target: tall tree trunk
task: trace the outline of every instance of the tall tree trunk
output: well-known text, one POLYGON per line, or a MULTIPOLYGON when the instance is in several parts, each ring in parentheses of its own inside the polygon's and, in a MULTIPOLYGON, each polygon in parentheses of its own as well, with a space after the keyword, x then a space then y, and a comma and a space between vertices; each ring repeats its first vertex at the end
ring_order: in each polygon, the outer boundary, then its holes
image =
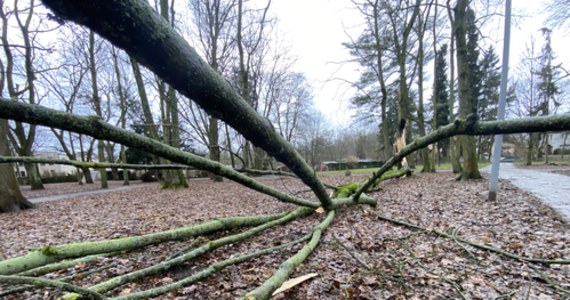
MULTIPOLYGON (((166 110, 168 115, 167 120, 169 120, 168 133, 164 135, 164 142, 175 148, 180 149, 180 134, 179 130, 178 107, 177 98, 174 89, 170 86, 168 86, 166 104, 168 109, 166 110)), ((189 186, 182 170, 168 170, 168 176, 163 179, 163 188, 188 188, 189 186)))
POLYGON ((263 149, 256 147, 254 147, 254 159, 253 168, 259 170, 264 169, 264 163, 266 155, 265 151, 263 151, 263 149))
MULTIPOLYGON (((457 46, 457 53, 459 88, 459 99, 460 101, 459 116, 464 119, 474 113, 473 104, 474 101, 471 89, 471 83, 474 79, 468 64, 468 53, 466 37, 466 13, 469 0, 459 0, 455 9, 455 30, 457 46)), ((472 136, 461 136, 462 155, 464 160, 464 168, 461 174, 461 180, 476 179, 482 178, 479 171, 476 151, 475 138, 472 136)))
POLYGON ((236 167, 234 155, 232 149, 230 135, 229 131, 229 127, 228 125, 224 123, 225 128, 226 138, 227 148, 230 156, 231 166, 235 169, 236 167))
MULTIPOLYGON (((110 162, 116 162, 114 151, 114 146, 110 143, 106 143, 105 148, 105 149, 107 153, 107 161, 110 162)), ((118 169, 116 168, 111 168, 111 180, 115 180, 113 181, 119 180, 118 169)))
MULTIPOLYGON (((138 92, 140 100, 141 107, 143 111, 144 122, 143 126, 144 134, 155 140, 160 140, 157 128, 154 122, 153 116, 151 111, 149 102, 140 67, 137 61, 130 55, 130 61, 138 92)), ((164 178, 168 177, 168 170, 163 170, 161 171, 163 179, 164 178)), ((166 164, 168 161, 160 157, 159 158, 159 164, 166 164)))
MULTIPOLYGON (((6 62, 6 69, 2 64, 2 81, 0 84, 3 90, 5 81, 10 98, 15 101, 20 98, 22 94, 27 93, 24 97, 27 97, 26 101, 35 105, 36 91, 34 87, 36 76, 33 65, 33 53, 34 49, 30 35, 29 29, 34 11, 34 1, 30 1, 28 9, 18 9, 17 0, 14 4, 14 10, 12 13, 16 15, 18 27, 21 33, 20 39, 23 41, 23 52, 25 77, 14 78, 14 73, 15 63, 8 35, 9 22, 8 21, 8 14, 5 13, 4 6, 0 7, 0 16, 2 20, 2 36, 1 36, 6 62), (25 80, 23 84, 25 88, 18 90, 18 84, 21 79, 25 80), (20 14, 25 14, 27 15, 21 19, 20 14)), ((26 130, 24 125, 20 122, 15 122, 14 134, 16 138, 11 140, 12 144, 19 156, 33 156, 32 147, 34 143, 36 131, 36 125, 30 124, 26 130)), ((28 180, 33 190, 37 190, 44 189, 37 167, 30 164, 25 164, 26 171, 28 175, 28 180)))
MULTIPOLYGON (((454 109, 455 105, 455 46, 455 36, 454 32, 456 22, 453 17, 452 11, 448 1, 447 8, 448 15, 451 25, 450 48, 450 63, 449 67, 450 73, 450 82, 449 105, 449 117, 450 123, 453 123, 455 119, 454 109)), ((452 171, 457 174, 462 172, 462 166, 460 162, 460 147, 458 139, 455 136, 449 139, 449 155, 452 167, 452 171)))
POLYGON ((31 190, 40 190, 44 189, 44 188, 37 164, 31 163, 24 163, 24 165, 28 179, 28 181, 31 187, 31 190))
MULTIPOLYGON (((423 89, 424 73, 423 69, 424 59, 423 39, 426 26, 423 20, 423 15, 419 13, 418 20, 418 52, 417 56, 418 72, 418 118, 418 127, 420 136, 426 136, 424 113, 424 96, 423 89)), ((428 147, 421 149, 422 160, 423 162, 422 172, 435 172, 435 166, 431 164, 430 156, 428 147)), ((430 6, 427 11, 427 15, 429 13, 430 6)), ((434 118, 436 116, 434 113, 434 118)))
MULTIPOLYGON (((208 133, 209 151, 209 156, 212 161, 220 162, 220 149, 218 143, 219 140, 218 121, 215 117, 209 116, 209 129, 208 133)), ((215 181, 223 181, 223 177, 214 174, 211 178, 215 181)))
MULTIPOLYGON (((89 161, 92 155, 92 147, 90 146, 86 154, 83 144, 82 136, 80 133, 79 138, 80 152, 81 160, 84 161, 89 161)), ((86 168, 81 168, 82 172, 85 177, 85 183, 89 184, 93 184, 94 183, 93 178, 91 174, 90 169, 85 167, 86 168)))
MULTIPOLYGON (((408 128, 406 131, 405 144, 410 143, 412 134, 410 115, 410 110, 409 87, 407 83, 407 66, 406 61, 409 51, 408 46, 410 35, 420 11, 421 0, 417 0, 415 3, 413 12, 404 28, 403 32, 399 32, 398 20, 394 19, 397 12, 392 12, 393 15, 391 19, 393 30, 394 43, 399 69, 399 81, 398 104, 398 114, 399 120, 403 119, 407 120, 408 128)), ((410 154, 406 158, 410 168, 415 168, 415 162, 414 155, 410 154)))
MULTIPOLYGON (((436 130, 439 127, 438 120, 439 111, 437 105, 437 99, 439 94, 438 87, 438 81, 439 77, 437 70, 437 64, 434 58, 434 66, 433 70, 434 74, 434 79, 432 103, 433 110, 432 125, 432 131, 436 130)), ((433 23, 432 27, 433 39, 433 51, 434 55, 437 55, 437 25, 436 27, 438 16, 438 2, 439 1, 435 0, 434 9, 433 23)), ((437 143, 432 144, 432 150, 430 154, 430 162, 432 167, 432 171, 435 172, 435 167, 436 163, 439 163, 439 159, 440 155, 439 150, 439 146, 440 142, 435 142, 437 143)))
MULTIPOLYGON (((102 117, 101 103, 101 99, 99 97, 97 83, 97 73, 95 61, 95 48, 94 33, 91 29, 89 32, 89 60, 91 79, 92 94, 92 98, 95 109, 97 116, 102 117)), ((103 140, 98 140, 97 142, 98 162, 105 162, 105 146, 103 140)), ((105 189, 108 188, 106 169, 102 168, 103 169, 99 169, 101 185, 101 188, 105 189)))
POLYGON ((383 51, 381 34, 381 30, 379 22, 380 14, 380 10, 378 0, 373 5, 374 31, 375 46, 377 50, 376 58, 377 76, 381 91, 381 123, 383 146, 383 150, 384 160, 388 160, 392 155, 393 146, 390 141, 389 126, 387 119, 387 111, 388 93, 384 77, 383 51))
MULTIPOLYGON (((26 199, 21 192, 20 188, 17 181, 13 166, 13 164, 7 163, 3 164, 0 164, 0 213, 5 212, 15 212, 23 209, 32 208, 33 204, 26 199)), ((8 122, 4 119, 0 119, 0 154, 4 156, 11 156, 8 144, 7 136, 8 132, 8 122)))
MULTIPOLYGON (((112 53, 114 68, 115 73, 117 82, 117 89, 119 96, 121 112, 120 117, 120 122, 121 128, 126 129, 126 123, 127 109, 126 96, 123 89, 121 71, 119 67, 117 50, 114 46, 112 49, 112 53)), ((121 144, 120 147, 120 159, 122 163, 127 163, 126 159, 126 155, 125 146, 121 144)), ((123 185, 129 185, 128 169, 123 168, 122 174, 123 178, 123 185)))
MULTIPOLYGON (((178 108, 178 104, 176 94, 173 88, 165 83, 164 81, 160 80, 159 86, 161 90, 159 92, 161 99, 164 114, 163 115, 163 141, 167 144, 173 147, 180 148, 180 141, 178 108)), ((189 186, 185 178, 182 170, 166 170, 163 173, 163 179, 162 188, 188 188, 189 186)), ((170 25, 172 28, 174 19, 172 7, 169 7, 169 3, 168 0, 160 0, 160 14, 170 25)))
POLYGON ((545 132, 544 135, 544 163, 546 164, 550 163, 548 161, 548 149, 549 151, 548 142, 548 132, 545 132))

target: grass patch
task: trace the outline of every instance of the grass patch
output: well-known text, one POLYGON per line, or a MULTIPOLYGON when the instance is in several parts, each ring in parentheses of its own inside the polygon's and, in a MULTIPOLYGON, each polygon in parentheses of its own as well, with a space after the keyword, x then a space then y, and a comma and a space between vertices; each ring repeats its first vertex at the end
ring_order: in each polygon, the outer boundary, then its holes
MULTIPOLYGON (((336 170, 332 171, 322 171, 316 172, 320 176, 325 176, 344 175, 346 171, 347 170, 336 170)), ((352 174, 365 173, 371 173, 378 170, 380 168, 366 168, 362 169, 352 169, 350 170, 352 174)), ((436 165, 436 170, 450 170, 453 168, 452 167, 451 163, 441 163, 443 164, 436 165)), ((479 163, 478 161, 479 168, 483 168, 490 165, 491 163, 487 161, 480 161, 479 163)), ((416 171, 421 171, 423 165, 416 165, 415 170, 416 171)))

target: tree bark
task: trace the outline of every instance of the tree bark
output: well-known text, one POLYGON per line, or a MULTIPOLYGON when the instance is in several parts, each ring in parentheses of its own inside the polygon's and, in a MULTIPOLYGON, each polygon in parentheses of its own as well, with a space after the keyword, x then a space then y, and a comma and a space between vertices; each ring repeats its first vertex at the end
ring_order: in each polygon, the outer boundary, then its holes
MULTIPOLYGON (((91 29, 89 32, 89 66, 91 78, 92 99, 95 110, 97 116, 102 117, 101 103, 100 102, 101 100, 98 93, 97 78, 97 73, 95 59, 95 40, 94 33, 91 29)), ((100 139, 97 142, 97 153, 99 162, 105 162, 105 147, 104 140, 100 139)), ((99 169, 101 188, 104 189, 108 188, 106 169, 99 169)))
MULTIPOLYGON (((119 66, 117 49, 114 46, 112 49, 112 53, 114 68, 115 73, 117 82, 117 89, 119 96, 121 112, 120 117, 120 122, 121 128, 126 129, 127 105, 126 96, 123 89, 121 72, 119 66)), ((126 163, 126 150, 124 145, 120 145, 120 159, 122 163, 126 163)), ((128 169, 124 169, 122 174, 123 178, 123 185, 130 185, 128 173, 128 169)))
MULTIPOLYGON (((426 28, 426 24, 423 18, 423 14, 418 14, 418 52, 417 56, 418 74, 418 128, 420 137, 426 135, 425 125, 424 110, 424 90, 423 86, 424 78, 424 49, 423 40, 426 28)), ((429 148, 427 147, 421 150, 422 158, 423 163, 422 172, 435 172, 435 165, 431 164, 429 148)), ((427 21, 427 17, 431 8, 431 4, 426 11, 426 23, 427 21)), ((436 118, 437 115, 434 113, 433 117, 436 118)), ((436 151, 433 148, 432 151, 436 151)))
MULTIPOLYGON (((409 87, 407 83, 407 64, 406 59, 408 56, 408 46, 410 35, 420 11, 420 0, 416 0, 413 6, 413 12, 409 19, 407 24, 403 24, 404 28, 402 32, 398 31, 400 19, 396 19, 395 15, 401 13, 398 11, 391 11, 391 19, 393 30, 393 39, 396 56, 399 68, 399 80, 398 103, 398 119, 400 120, 405 119, 407 122, 410 129, 406 131, 405 143, 408 143, 411 139, 411 133, 410 106, 409 87)), ((413 156, 410 155, 407 159, 410 168, 414 168, 415 164, 415 160, 413 156)))
MULTIPOLYGON (((455 9, 455 33, 457 45, 457 53, 459 88, 459 99, 460 103, 459 112, 459 116, 464 119, 473 113, 474 102, 471 84, 474 79, 468 64, 468 53, 466 37, 466 12, 468 8, 468 0, 459 0, 455 9)), ((471 136, 461 136, 460 138, 462 149, 462 154, 464 161, 464 167, 460 177, 461 180, 478 179, 482 177, 479 171, 476 151, 475 138, 471 136)))
MULTIPOLYGON (((16 102, 23 94, 27 94, 27 101, 31 104, 35 104, 36 96, 35 82, 36 76, 33 66, 34 50, 33 43, 33 39, 30 39, 30 26, 32 17, 34 14, 34 1, 31 1, 29 8, 22 9, 18 8, 17 2, 14 2, 14 10, 9 14, 5 13, 4 6, 0 7, 0 16, 2 20, 2 33, 1 37, 6 61, 6 69, 2 63, 1 87, 0 92, 4 87, 4 78, 9 97, 16 102), (23 43, 23 53, 25 76, 22 78, 15 79, 14 68, 16 64, 14 58, 8 34, 9 23, 8 15, 16 14, 16 19, 23 43), (24 88, 18 91, 18 83, 20 79, 24 79, 24 88), (20 20, 20 14, 27 13, 24 18, 20 20)), ((13 130, 15 138, 9 138, 17 154, 23 156, 29 156, 33 155, 32 147, 34 143, 36 132, 36 127, 32 125, 26 130, 22 123, 16 122, 13 130)), ((30 183, 32 190, 39 190, 44 188, 37 166, 29 165, 25 165, 29 184, 30 183)))
MULTIPOLYGON (((437 106, 437 100, 439 96, 438 86, 438 82, 439 76, 437 69, 437 32, 438 8, 438 2, 439 1, 435 0, 434 7, 434 12, 432 29, 433 39, 433 51, 434 57, 433 72, 434 80, 433 78, 432 105, 432 131, 437 129, 439 127, 438 120, 439 110, 437 106)), ((432 150, 430 154, 430 161, 433 173, 435 171, 435 167, 438 162, 439 158, 439 143, 432 144, 432 150)))
POLYGON ((382 137, 384 160, 387 160, 392 154, 392 144, 390 141, 389 128, 387 118, 387 111, 388 93, 384 76, 383 50, 380 23, 379 25, 380 9, 378 1, 375 1, 373 8, 373 14, 374 24, 373 31, 375 46, 378 52, 376 55, 376 68, 377 66, 376 75, 380 84, 381 96, 381 119, 382 137))
MULTIPOLYGON (((455 105, 455 56, 455 32, 454 34, 455 26, 455 21, 453 17, 452 9, 450 6, 449 1, 447 1, 446 7, 451 26, 450 45, 450 50, 449 54, 450 60, 449 68, 450 72, 450 80, 449 109, 449 118, 451 124, 455 119, 454 109, 455 105)), ((450 139, 449 143, 450 143, 449 155, 452 166, 452 171, 457 174, 462 172, 462 167, 459 159, 460 155, 460 148, 459 143, 456 137, 450 139)))
MULTIPOLYGON (((209 128, 208 135, 209 149, 210 159, 217 162, 220 162, 220 149, 218 143, 219 140, 218 121, 215 117, 209 117, 209 128)), ((217 175, 213 175, 212 178, 215 181, 223 181, 223 177, 217 175)))
MULTIPOLYGON (((23 209, 32 208, 33 204, 26 199, 21 192, 20 188, 16 179, 15 172, 12 164, 0 164, 0 213, 7 212, 16 212, 23 209)), ((10 151, 8 145, 7 133, 8 131, 8 122, 4 119, 0 119, 0 155, 10 156, 10 151)))

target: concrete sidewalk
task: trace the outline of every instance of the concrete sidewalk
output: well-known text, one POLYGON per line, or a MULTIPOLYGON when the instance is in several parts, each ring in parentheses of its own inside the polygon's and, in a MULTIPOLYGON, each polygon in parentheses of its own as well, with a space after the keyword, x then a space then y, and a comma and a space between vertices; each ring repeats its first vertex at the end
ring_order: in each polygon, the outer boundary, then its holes
MULTIPOLYGON (((568 220, 570 220, 570 177, 563 175, 548 172, 539 170, 532 170, 515 167, 513 163, 501 163, 499 174, 499 178, 508 180, 516 186, 524 190, 531 192, 541 199, 546 204, 552 207, 556 210, 568 220)), ((489 166, 481 169, 481 171, 491 173, 491 167, 489 166)))

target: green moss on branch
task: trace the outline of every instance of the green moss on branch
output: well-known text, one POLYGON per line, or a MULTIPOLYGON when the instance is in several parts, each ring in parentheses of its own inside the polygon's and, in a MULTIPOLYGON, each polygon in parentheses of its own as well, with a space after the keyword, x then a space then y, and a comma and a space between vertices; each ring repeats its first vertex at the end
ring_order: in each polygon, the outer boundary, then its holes
POLYGON ((31 277, 24 276, 4 275, 0 275, 0 283, 5 284, 13 285, 18 284, 27 284, 32 285, 38 287, 52 287, 60 290, 72 292, 82 295, 88 299, 92 299, 103 300, 108 298, 98 293, 67 283, 55 280, 51 280, 43 278, 31 277))
POLYGON ((198 224, 170 230, 162 232, 138 236, 92 242, 75 243, 60 245, 49 245, 49 255, 40 250, 30 251, 28 254, 14 258, 0 261, 0 275, 9 275, 18 273, 59 261, 63 259, 73 258, 96 254, 130 250, 153 244, 158 244, 167 241, 180 240, 195 236, 241 227, 257 226, 285 216, 288 212, 276 214, 255 216, 223 218, 212 220, 198 224))
POLYGON ((329 211, 325 220, 313 229, 311 239, 301 250, 281 264, 278 270, 267 280, 260 286, 252 291, 246 294, 243 299, 252 300, 269 299, 272 293, 282 285, 289 277, 293 273, 294 269, 302 263, 313 251, 319 243, 322 233, 331 223, 334 218, 335 212, 333 211, 329 211))
POLYGON ((115 277, 111 279, 98 284, 89 289, 102 293, 106 292, 121 285, 134 281, 148 275, 154 274, 168 270, 173 267, 181 264, 206 253, 214 250, 222 246, 238 242, 258 234, 274 226, 288 222, 296 218, 308 215, 313 213, 313 209, 307 208, 299 208, 290 212, 284 216, 278 219, 270 221, 241 233, 236 234, 210 241, 201 246, 187 253, 177 257, 140 270, 134 271, 130 273, 115 277))

